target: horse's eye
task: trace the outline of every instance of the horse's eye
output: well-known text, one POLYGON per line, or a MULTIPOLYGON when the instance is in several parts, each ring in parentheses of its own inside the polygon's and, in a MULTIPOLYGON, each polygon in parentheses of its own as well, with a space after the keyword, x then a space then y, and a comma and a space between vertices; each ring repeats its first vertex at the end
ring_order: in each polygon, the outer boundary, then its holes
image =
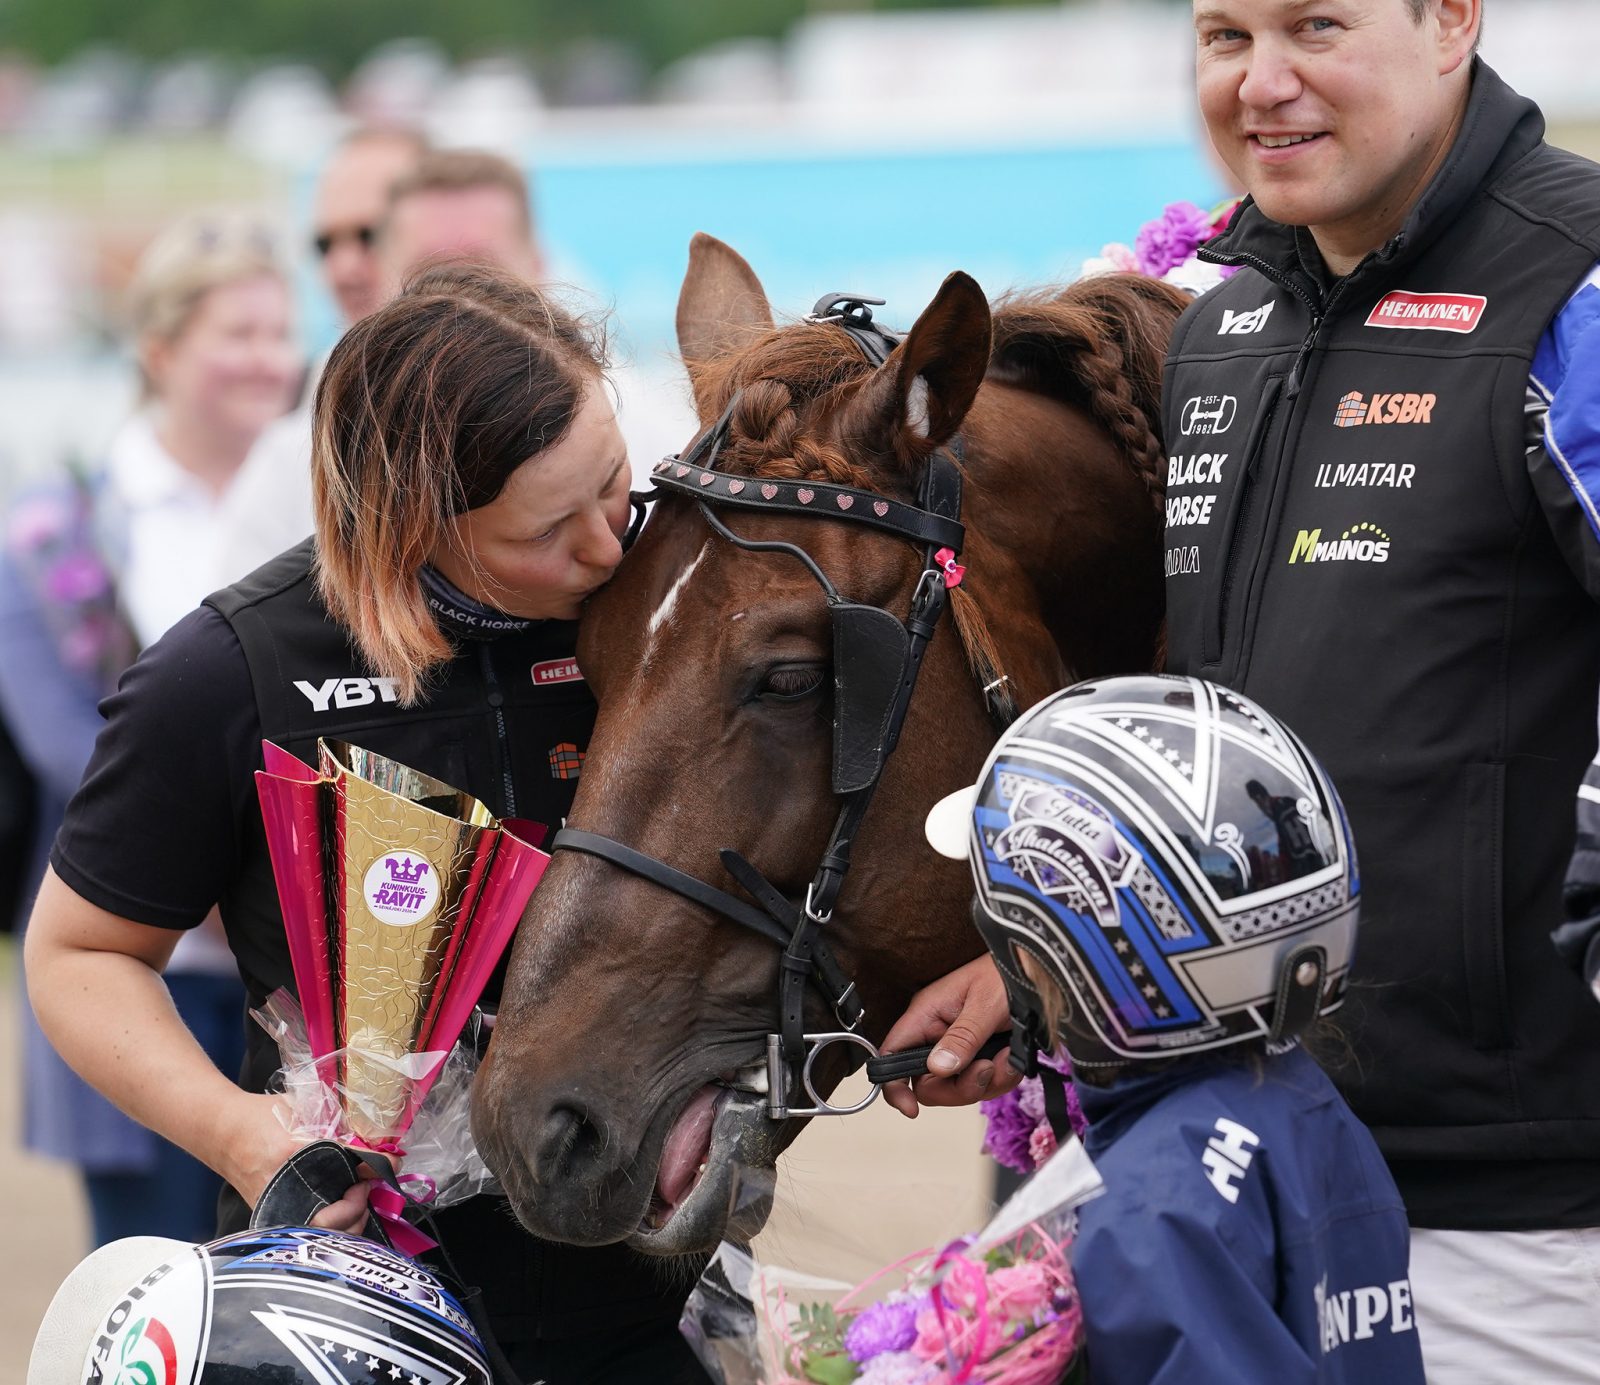
POLYGON ((764 678, 759 694, 765 700, 785 702, 799 701, 812 695, 823 687, 825 680, 825 669, 814 665, 785 665, 772 668, 764 678))

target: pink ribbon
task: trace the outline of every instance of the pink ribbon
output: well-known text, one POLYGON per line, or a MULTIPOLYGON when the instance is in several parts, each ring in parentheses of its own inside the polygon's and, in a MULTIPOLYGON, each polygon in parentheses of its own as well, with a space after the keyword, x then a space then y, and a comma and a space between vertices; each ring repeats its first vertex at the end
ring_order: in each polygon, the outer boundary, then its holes
POLYGON ((369 1212, 376 1217, 393 1247, 403 1254, 414 1257, 436 1247, 436 1242, 405 1220, 403 1213, 407 1204, 405 1196, 391 1184, 384 1182, 374 1182, 369 1191, 368 1204, 369 1212))
POLYGON ((947 1371, 953 1368, 948 1356, 956 1356, 961 1364, 949 1378, 952 1385, 963 1385, 973 1378, 978 1366, 986 1360, 995 1324, 990 1309, 986 1270, 970 1260, 956 1248, 957 1242, 942 1252, 935 1263, 935 1273, 944 1270, 944 1278, 935 1282, 930 1295, 947 1347, 947 1371), (958 1316, 963 1308, 971 1309, 971 1320, 958 1316))
POLYGON ((933 558, 942 570, 947 589, 955 588, 961 584, 966 570, 964 566, 956 562, 956 554, 952 549, 944 548, 937 551, 933 558))

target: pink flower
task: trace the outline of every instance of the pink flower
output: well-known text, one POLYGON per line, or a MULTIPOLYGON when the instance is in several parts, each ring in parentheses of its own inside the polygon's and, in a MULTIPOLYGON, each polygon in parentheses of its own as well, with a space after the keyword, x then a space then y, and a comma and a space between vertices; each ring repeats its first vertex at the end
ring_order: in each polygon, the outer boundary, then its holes
POLYGON ((1189 201, 1168 205, 1160 217, 1143 226, 1135 239, 1135 249, 1140 269, 1148 274, 1159 277, 1192 258, 1198 247, 1213 234, 1211 217, 1189 201))
POLYGON ((1115 267, 1116 270, 1124 272, 1137 272, 1139 268, 1138 258, 1132 249, 1121 243, 1109 243, 1102 248, 1101 257, 1115 267))
POLYGON ((1139 273, 1139 257, 1119 240, 1115 240, 1106 245, 1101 246, 1101 258, 1116 273, 1139 273))
POLYGON ((103 563, 92 553, 81 551, 67 555, 48 570, 45 579, 46 594, 52 599, 64 603, 85 602, 104 595, 110 591, 110 578, 103 563))
POLYGON ((1236 197, 1224 203, 1212 212, 1211 231, 1212 236, 1218 235, 1229 228, 1244 200, 1242 197, 1236 197))
POLYGON ((939 1260, 944 1279, 935 1285, 932 1304, 917 1315, 917 1337, 911 1349, 925 1361, 966 1361, 982 1351, 993 1351, 1001 1328, 993 1313, 985 1266, 949 1250, 939 1260))
POLYGON ((1025 1262, 995 1270, 988 1275, 989 1307, 995 1315, 1009 1321, 1025 1320, 1031 1322, 1035 1316, 1050 1306, 1054 1289, 1053 1279, 1043 1265, 1025 1262))
POLYGON ((936 1309, 929 1307, 919 1314, 917 1320, 917 1336, 911 1350, 919 1358, 928 1362, 944 1362, 950 1359, 964 1360, 972 1354, 978 1343, 980 1325, 956 1307, 947 1307, 943 1324, 936 1309))
POLYGON ((1035 1169, 1040 1168, 1057 1150, 1058 1146, 1052 1127, 1046 1122, 1036 1126, 1029 1140, 1028 1153, 1035 1169))

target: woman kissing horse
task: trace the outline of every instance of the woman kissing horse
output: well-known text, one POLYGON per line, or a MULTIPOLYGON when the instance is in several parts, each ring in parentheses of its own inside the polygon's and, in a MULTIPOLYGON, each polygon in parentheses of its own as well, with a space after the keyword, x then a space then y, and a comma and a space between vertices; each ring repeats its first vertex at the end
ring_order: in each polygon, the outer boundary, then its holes
MULTIPOLYGON (((583 627, 578 658, 600 710, 562 845, 516 938, 494 1037, 474 1094, 473 1132, 523 1224, 538 1235, 590 1245, 622 1240, 661 1256, 711 1248, 728 1229, 752 1234, 766 1209, 739 1201, 745 1173, 770 1168, 801 1127, 804 1092, 762 1095, 770 1035, 834 1030, 826 1000, 875 1041, 918 988, 982 951, 968 917, 969 881, 925 845, 920 824, 934 801, 973 779, 997 733, 994 706, 1024 707, 1073 679, 1154 667, 1162 628, 1163 451, 1155 431, 1162 355, 1185 295, 1139 275, 1112 275, 990 307, 973 279, 956 272, 880 366, 858 306, 778 328, 752 269, 725 244, 696 235, 678 307, 678 335, 704 431, 699 446, 663 474, 671 486, 583 627), (878 753, 900 733, 865 816, 841 834, 840 790, 857 791, 839 744, 860 748, 862 688, 916 682, 901 727, 876 727, 878 753), (761 919, 728 922, 753 896, 772 918, 812 931, 855 990, 844 998, 781 976, 807 967, 761 919), (906 538, 950 532, 930 515, 933 478, 958 452, 965 540, 960 555, 906 538), (885 679, 875 639, 916 642, 916 614, 941 568, 955 619, 939 621, 920 661, 893 656, 885 679), (828 910, 811 907, 818 861, 854 861, 828 910)), ((816 1061, 813 1092, 828 1092, 849 1067, 837 1047, 816 1061)))

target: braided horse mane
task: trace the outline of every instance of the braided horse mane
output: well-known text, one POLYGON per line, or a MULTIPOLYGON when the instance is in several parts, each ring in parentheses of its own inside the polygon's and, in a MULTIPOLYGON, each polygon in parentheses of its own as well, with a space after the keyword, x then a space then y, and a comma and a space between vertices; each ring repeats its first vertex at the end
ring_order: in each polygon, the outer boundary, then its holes
POLYGON ((1082 279, 1059 291, 1009 296, 996 306, 989 378, 1035 390, 1086 410, 1107 432, 1137 469, 1159 510, 1164 498, 1166 475, 1165 453, 1160 434, 1160 389, 1165 352, 1174 324, 1191 300, 1186 293, 1156 279, 1128 272, 1082 279))
MULTIPOLYGON (((994 306, 988 378, 1081 407, 1113 440, 1143 480, 1158 513, 1164 500, 1166 467, 1159 427, 1161 373, 1168 339, 1189 298, 1183 291, 1142 275, 1121 273, 1080 280, 1064 288, 1009 295, 994 306)), ((816 323, 805 330, 783 325, 696 365, 696 392, 706 416, 718 416, 738 391, 728 437, 714 464, 721 470, 754 477, 830 483, 871 490, 884 488, 883 458, 854 459, 836 442, 807 431, 806 419, 826 414, 875 369, 843 330, 816 323)), ((953 613, 972 672, 999 668, 999 655, 976 603, 964 588, 954 589, 953 613)), ((903 475, 919 458, 899 458, 903 475)))
MULTIPOLYGON (((1136 274, 1112 274, 1081 280, 1064 288, 1009 295, 995 306, 989 378, 1044 394, 1085 410, 1112 437, 1145 482, 1158 507, 1165 492, 1165 456, 1158 429, 1161 373, 1167 340, 1189 297, 1165 283, 1136 274)), ((838 444, 811 435, 802 427, 805 416, 826 411, 835 396, 875 371, 843 330, 824 326, 797 332, 792 325, 777 327, 738 349, 700 363, 697 387, 718 414, 740 390, 727 441, 718 458, 718 469, 755 477, 816 481, 872 489, 883 485, 880 468, 849 457, 838 444)))

